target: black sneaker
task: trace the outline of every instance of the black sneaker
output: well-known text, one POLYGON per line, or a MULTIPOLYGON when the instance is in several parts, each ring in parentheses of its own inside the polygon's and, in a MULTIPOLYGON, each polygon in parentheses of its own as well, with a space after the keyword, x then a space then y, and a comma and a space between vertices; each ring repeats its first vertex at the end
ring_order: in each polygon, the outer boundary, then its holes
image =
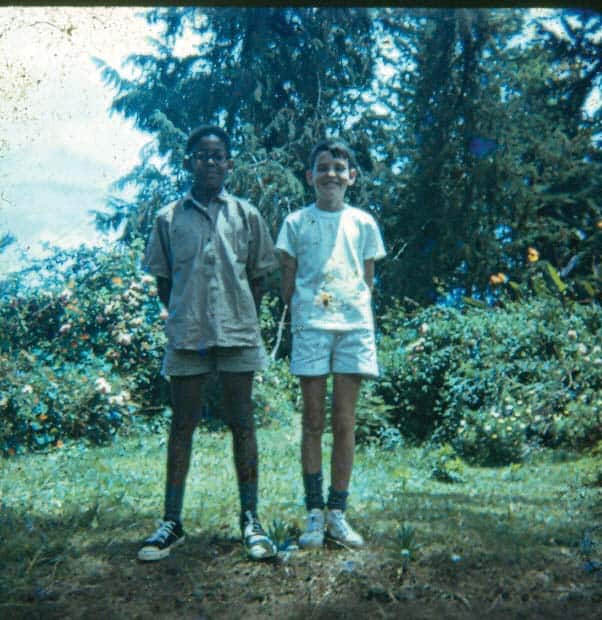
POLYGON ((138 553, 138 559, 142 561, 154 561, 162 559, 169 555, 171 549, 181 544, 185 541, 185 535, 181 523, 170 520, 158 522, 159 527, 151 536, 143 541, 143 545, 138 553))
POLYGON ((241 525, 242 532, 243 544, 246 550, 248 557, 253 560, 262 560, 272 558, 277 555, 277 548, 268 536, 264 530, 256 516, 249 511, 243 515, 242 526, 241 525))

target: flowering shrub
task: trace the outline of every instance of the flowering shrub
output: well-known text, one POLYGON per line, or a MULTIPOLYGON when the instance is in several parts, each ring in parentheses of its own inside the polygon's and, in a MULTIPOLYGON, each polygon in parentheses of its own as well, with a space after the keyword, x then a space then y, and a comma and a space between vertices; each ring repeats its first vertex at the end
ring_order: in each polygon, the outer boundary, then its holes
POLYGON ((60 447, 65 437, 84 438, 99 443, 106 441, 119 429, 124 430, 153 418, 165 409, 165 383, 159 375, 164 340, 160 306, 153 278, 140 270, 137 260, 141 253, 140 243, 136 243, 130 248, 115 247, 103 252, 85 248, 69 251, 58 251, 49 259, 39 261, 26 271, 12 276, 1 283, 0 324, 0 415, 5 422, 0 433, 0 451, 7 454, 54 445, 60 447))
POLYGON ((560 446, 580 449, 596 443, 602 436, 602 321, 598 307, 574 305, 568 309, 558 300, 547 298, 495 309, 482 310, 470 308, 463 312, 452 308, 432 307, 408 318, 397 308, 390 309, 383 322, 383 334, 380 339, 380 353, 384 376, 378 387, 386 402, 394 408, 390 419, 407 436, 420 441, 430 437, 443 443, 448 442, 467 460, 481 464, 504 464, 519 460, 534 446, 560 446))

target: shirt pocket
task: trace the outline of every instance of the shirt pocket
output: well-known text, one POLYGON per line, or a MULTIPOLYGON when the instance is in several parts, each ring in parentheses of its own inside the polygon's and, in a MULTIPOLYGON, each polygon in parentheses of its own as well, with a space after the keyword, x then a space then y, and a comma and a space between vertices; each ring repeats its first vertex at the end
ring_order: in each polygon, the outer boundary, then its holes
POLYGON ((191 261, 198 251, 201 240, 201 235, 198 230, 193 230, 181 224, 174 226, 172 241, 172 249, 174 264, 175 266, 183 264, 191 261))

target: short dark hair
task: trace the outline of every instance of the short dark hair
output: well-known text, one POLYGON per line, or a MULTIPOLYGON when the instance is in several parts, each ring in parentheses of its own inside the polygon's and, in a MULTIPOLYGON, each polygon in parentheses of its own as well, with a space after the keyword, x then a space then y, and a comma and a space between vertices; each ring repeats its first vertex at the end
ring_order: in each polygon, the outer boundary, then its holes
POLYGON ((192 153, 193 149, 202 138, 209 135, 213 135, 219 138, 222 142, 225 148, 226 154, 229 158, 230 154, 230 138, 226 131, 220 127, 215 125, 203 125, 194 129, 190 134, 187 141, 185 150, 186 154, 192 153))
POLYGON ((315 145, 311 152, 309 160, 309 169, 312 170, 318 155, 322 152, 330 152, 333 157, 343 158, 347 160, 350 168, 358 168, 354 152, 346 142, 340 139, 326 139, 315 145))

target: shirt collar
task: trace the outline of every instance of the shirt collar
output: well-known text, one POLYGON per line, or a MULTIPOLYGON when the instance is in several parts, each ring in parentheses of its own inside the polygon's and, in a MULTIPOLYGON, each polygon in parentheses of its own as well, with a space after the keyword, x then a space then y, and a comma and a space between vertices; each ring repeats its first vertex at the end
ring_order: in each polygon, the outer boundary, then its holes
MULTIPOLYGON (((183 199, 183 206, 186 208, 192 206, 205 211, 207 207, 194 198, 194 197, 190 189, 186 194, 183 199)), ((219 194, 213 199, 224 204, 227 204, 231 196, 226 190, 222 187, 219 194)))

